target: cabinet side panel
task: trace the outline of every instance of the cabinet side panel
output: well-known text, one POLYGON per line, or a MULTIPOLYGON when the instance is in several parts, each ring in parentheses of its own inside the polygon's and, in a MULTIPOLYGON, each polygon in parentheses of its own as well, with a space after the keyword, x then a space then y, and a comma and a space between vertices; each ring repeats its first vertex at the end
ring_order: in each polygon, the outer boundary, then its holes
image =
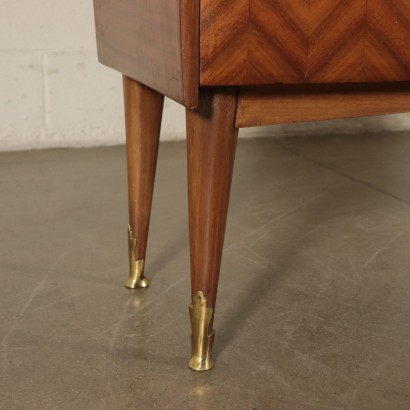
POLYGON ((197 47, 198 40, 196 35, 192 32, 192 38, 186 39, 186 25, 192 26, 192 30, 197 30, 194 15, 197 11, 195 7, 185 7, 186 0, 94 0, 98 55, 100 62, 116 70, 185 105, 194 105, 195 95, 193 80, 198 77, 193 73, 183 72, 187 70, 195 70, 195 61, 186 61, 185 52, 193 58, 198 58, 193 48, 197 47))

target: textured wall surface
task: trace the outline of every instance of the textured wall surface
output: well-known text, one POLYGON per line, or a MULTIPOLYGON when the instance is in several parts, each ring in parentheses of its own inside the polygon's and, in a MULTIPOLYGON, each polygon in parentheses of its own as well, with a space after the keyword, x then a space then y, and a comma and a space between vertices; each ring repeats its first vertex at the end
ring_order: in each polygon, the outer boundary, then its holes
MULTIPOLYGON (((94 30, 92 0, 43 0, 37 3, 31 0, 5 1, 0 1, 0 150, 11 150, 62 146, 66 147, 120 144, 124 139, 121 75, 97 63, 94 30)), ((315 124, 301 124, 241 131, 242 136, 309 134, 336 132, 349 133, 359 131, 410 130, 410 114, 385 117, 338 121, 315 124)), ((183 109, 171 101, 166 101, 162 140, 182 139, 185 135, 185 123, 183 109)))

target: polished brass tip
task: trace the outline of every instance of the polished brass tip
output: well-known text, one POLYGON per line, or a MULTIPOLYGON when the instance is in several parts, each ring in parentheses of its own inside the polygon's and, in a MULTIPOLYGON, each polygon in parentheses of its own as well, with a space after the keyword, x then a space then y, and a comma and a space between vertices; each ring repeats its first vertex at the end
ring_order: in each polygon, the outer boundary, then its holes
POLYGON ((191 336, 192 352, 189 367, 196 371, 204 371, 212 369, 214 362, 212 358, 212 350, 215 334, 214 329, 210 334, 208 329, 213 315, 213 309, 207 307, 207 301, 202 291, 198 291, 189 308, 192 332, 191 336))
POLYGON ((133 237, 132 231, 130 226, 128 226, 128 237, 129 259, 129 263, 130 269, 129 278, 125 286, 132 289, 149 287, 150 281, 144 277, 144 259, 138 260, 135 259, 135 250, 137 242, 137 239, 133 237))

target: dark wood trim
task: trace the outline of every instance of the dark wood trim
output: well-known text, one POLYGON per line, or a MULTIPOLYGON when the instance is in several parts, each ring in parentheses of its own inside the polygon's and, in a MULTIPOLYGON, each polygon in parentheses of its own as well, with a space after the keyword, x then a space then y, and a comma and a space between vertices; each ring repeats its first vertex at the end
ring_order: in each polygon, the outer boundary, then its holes
POLYGON ((190 109, 196 108, 198 104, 199 86, 199 12, 199 0, 180 0, 181 51, 183 84, 184 106, 190 109))

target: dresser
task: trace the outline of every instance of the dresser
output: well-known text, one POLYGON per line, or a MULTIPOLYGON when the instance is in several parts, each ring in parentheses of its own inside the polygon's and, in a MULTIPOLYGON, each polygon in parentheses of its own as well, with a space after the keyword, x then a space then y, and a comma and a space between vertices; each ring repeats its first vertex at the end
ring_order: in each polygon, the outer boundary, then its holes
POLYGON ((123 74, 127 155, 129 211, 128 243, 130 272, 126 286, 133 289, 147 287, 150 283, 144 273, 149 225, 164 97, 168 97, 186 107, 189 216, 191 268, 191 303, 189 307, 192 351, 189 366, 192 370, 203 371, 213 368, 212 347, 215 339, 214 316, 238 130, 245 127, 410 112, 410 0, 94 0, 95 17, 99 61, 123 74))

